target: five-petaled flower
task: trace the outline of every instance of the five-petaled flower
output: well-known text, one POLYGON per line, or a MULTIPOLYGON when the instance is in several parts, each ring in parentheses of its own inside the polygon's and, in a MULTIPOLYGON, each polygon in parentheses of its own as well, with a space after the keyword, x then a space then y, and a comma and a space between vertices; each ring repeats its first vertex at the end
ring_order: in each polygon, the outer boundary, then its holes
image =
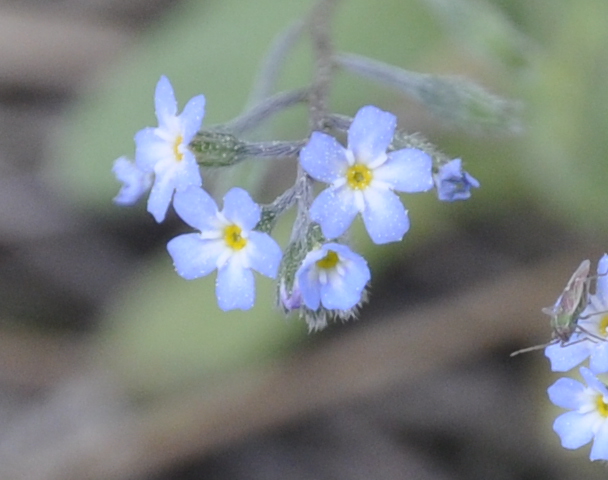
POLYGON ((145 172, 154 172, 155 179, 148 201, 148 210, 158 222, 163 222, 174 191, 180 191, 192 186, 202 186, 202 178, 194 155, 187 147, 201 126, 204 115, 205 99, 203 95, 194 96, 186 105, 182 113, 177 116, 177 104, 172 86, 166 77, 162 76, 157 84, 155 94, 155 107, 158 124, 156 128, 148 127, 141 130, 135 135, 136 149, 135 159, 138 167, 145 172))
POLYGON ((296 279, 303 302, 310 310, 317 310, 321 304, 327 310, 348 310, 353 308, 360 302, 362 293, 370 278, 370 271, 364 258, 350 250, 347 246, 335 243, 326 243, 318 249, 310 251, 304 259, 296 274, 296 279))
POLYGON ((588 358, 590 369, 596 373, 604 373, 608 371, 608 255, 604 254, 598 263, 596 289, 595 293, 590 296, 587 308, 582 312, 578 321, 579 329, 573 334, 568 343, 562 346, 561 343, 552 344, 545 349, 545 354, 550 360, 552 370, 562 372, 570 370, 588 358))
POLYGON ((357 213, 361 213, 366 228, 374 243, 381 244, 400 240, 410 227, 407 212, 393 190, 409 193, 427 191, 433 187, 431 156, 420 150, 409 148, 386 153, 392 140, 396 126, 396 116, 372 106, 365 106, 358 111, 348 131, 348 145, 346 149, 333 137, 320 132, 313 132, 308 143, 300 152, 300 162, 305 171, 316 180, 330 184, 314 201, 310 210, 311 219, 320 224, 324 236, 330 239, 337 238, 347 230, 357 213))
POLYGON ((437 173, 433 176, 437 190, 438 199, 442 201, 448 201, 465 200, 471 197, 471 188, 479 188, 479 182, 467 172, 462 170, 462 160, 458 158, 450 161, 440 166, 437 173))
POLYGON ((220 213, 214 200, 201 187, 191 187, 175 193, 173 204, 178 215, 191 226, 198 229, 200 233, 183 234, 169 241, 167 247, 179 275, 187 279, 195 279, 206 275, 217 269, 216 293, 221 310, 241 309, 246 310, 253 306, 255 298, 254 276, 251 269, 271 278, 275 278, 277 273, 282 254, 280 247, 268 234, 253 230, 261 218, 261 210, 244 189, 233 188, 224 196, 224 208, 220 213))
POLYGON ((548 393, 551 400, 555 405, 572 411, 560 415, 553 424, 554 431, 559 435, 563 447, 569 449, 576 449, 594 440, 590 455, 590 460, 608 460, 608 390, 604 384, 595 377, 591 371, 584 367, 579 370, 588 386, 569 378, 561 378, 548 388, 548 393))
POLYGON ((145 172, 139 168, 136 164, 125 157, 121 157, 115 160, 112 170, 115 176, 123 185, 113 201, 120 205, 134 205, 144 193, 150 189, 153 181, 153 174, 150 172, 145 172))

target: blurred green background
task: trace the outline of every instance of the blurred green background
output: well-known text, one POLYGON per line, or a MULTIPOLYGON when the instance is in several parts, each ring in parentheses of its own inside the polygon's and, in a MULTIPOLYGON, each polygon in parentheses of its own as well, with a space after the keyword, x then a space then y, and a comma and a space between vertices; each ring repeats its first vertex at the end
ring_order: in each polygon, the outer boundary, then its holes
MULTIPOLYGON (((381 278, 383 269, 433 237, 461 223, 480 223, 531 206, 566 229, 603 236, 608 228, 608 218, 605 214, 608 140, 608 3, 604 0, 491 0, 385 0, 381 2, 345 0, 340 6, 334 28, 336 49, 368 56, 411 70, 439 74, 457 74, 479 83, 490 92, 521 102, 521 133, 489 131, 470 124, 445 125, 415 101, 342 71, 336 75, 331 98, 331 110, 352 116, 361 105, 372 104, 399 114, 401 126, 410 132, 420 131, 451 157, 460 157, 482 186, 468 202, 441 205, 432 195, 404 196, 413 227, 402 244, 372 248, 359 223, 354 236, 355 247, 369 259, 374 278, 381 278)), ((299 0, 199 0, 180 3, 138 39, 138 44, 104 72, 71 109, 49 171, 57 185, 79 209, 110 221, 127 222, 146 215, 143 203, 134 209, 123 209, 111 204, 119 186, 109 170, 115 157, 134 154, 133 134, 145 126, 154 125, 153 91, 160 74, 170 77, 181 108, 192 95, 204 93, 208 101, 204 126, 224 122, 236 116, 244 106, 260 62, 274 37, 309 10, 313 3, 299 0)), ((216 307, 213 276, 189 283, 174 274, 169 256, 160 244, 122 283, 119 297, 106 310, 102 335, 106 359, 138 390, 145 391, 168 388, 195 378, 213 378, 230 370, 284 353, 295 342, 310 342, 304 323, 295 319, 284 320, 273 306, 273 284, 265 278, 257 278, 258 300, 253 311, 223 313, 216 307)), ((280 90, 306 85, 311 77, 310 49, 305 36, 290 57, 280 81, 280 90)), ((262 132, 267 139, 298 139, 308 135, 305 109, 298 107, 262 132)), ((284 246, 289 224, 284 221, 276 235, 284 246)), ((272 199, 271 190, 253 192, 259 201, 272 199)), ((205 182, 212 183, 221 173, 205 173, 205 182)), ((248 174, 235 175, 242 182, 248 174)))

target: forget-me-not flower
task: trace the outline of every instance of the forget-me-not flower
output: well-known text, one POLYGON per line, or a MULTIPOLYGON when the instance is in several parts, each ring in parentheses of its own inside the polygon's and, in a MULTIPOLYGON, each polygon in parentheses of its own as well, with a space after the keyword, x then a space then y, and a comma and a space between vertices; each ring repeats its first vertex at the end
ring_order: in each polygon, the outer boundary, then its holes
POLYGON ((305 171, 316 180, 330 184, 314 201, 310 210, 310 218, 320 225, 324 236, 330 239, 337 238, 347 230, 357 213, 361 213, 366 228, 374 243, 381 244, 400 240, 410 227, 407 212, 393 190, 409 193, 427 191, 433 187, 432 158, 421 150, 410 148, 386 153, 392 140, 396 126, 396 116, 372 106, 364 106, 357 113, 348 131, 348 145, 346 149, 333 137, 320 132, 313 132, 308 143, 300 152, 300 162, 305 171))
POLYGON ((217 269, 216 293, 219 305, 222 310, 240 309, 247 310, 253 306, 255 298, 255 287, 252 269, 270 278, 275 278, 277 273, 282 254, 280 247, 268 234, 253 230, 261 218, 261 210, 244 189, 233 188, 224 196, 224 208, 220 213, 214 200, 201 187, 191 187, 175 193, 173 204, 178 215, 187 223, 200 233, 183 234, 169 241, 167 247, 179 275, 187 279, 195 279, 206 275, 217 269))
POLYGON ((604 384, 595 377, 591 371, 583 367, 579 370, 588 386, 569 378, 561 378, 548 388, 548 393, 551 400, 555 405, 572 411, 560 415, 553 424, 553 429, 559 436, 563 447, 569 449, 576 449, 592 441, 593 445, 590 454, 590 460, 608 460, 608 390, 604 384))
POLYGON ((194 97, 186 104, 182 113, 177 116, 177 104, 172 86, 166 77, 162 76, 157 84, 155 94, 155 109, 159 127, 149 127, 141 130, 135 135, 136 149, 136 164, 142 171, 154 173, 154 183, 148 201, 147 209, 153 215, 157 222, 163 222, 174 191, 180 191, 192 186, 202 186, 202 178, 194 155, 187 147, 201 127, 205 109, 205 98, 202 94, 194 97))
POLYGON ((436 186, 439 200, 444 201, 450 201, 465 200, 471 197, 471 188, 479 188, 479 182, 467 172, 462 170, 462 160, 458 158, 450 161, 440 166, 437 173, 433 176, 436 186))
POLYGON ((568 371, 589 358, 589 368, 596 373, 608 372, 608 255, 604 254, 598 264, 597 271, 596 292, 590 296, 587 308, 582 312, 578 321, 579 327, 571 337, 568 343, 563 346, 559 343, 550 345, 545 349, 545 355, 550 359, 552 371, 568 371))
POLYGON ((139 168, 136 164, 125 157, 121 157, 115 160, 112 170, 115 176, 123 185, 113 201, 120 205, 132 205, 136 203, 142 195, 150 189, 153 181, 153 174, 150 172, 145 172, 139 168))
POLYGON ((363 291, 370 278, 370 271, 364 258, 351 250, 345 245, 334 243, 326 243, 319 248, 308 253, 296 273, 296 279, 303 302, 310 310, 317 310, 321 304, 327 310, 348 310, 354 307, 359 303, 363 291))

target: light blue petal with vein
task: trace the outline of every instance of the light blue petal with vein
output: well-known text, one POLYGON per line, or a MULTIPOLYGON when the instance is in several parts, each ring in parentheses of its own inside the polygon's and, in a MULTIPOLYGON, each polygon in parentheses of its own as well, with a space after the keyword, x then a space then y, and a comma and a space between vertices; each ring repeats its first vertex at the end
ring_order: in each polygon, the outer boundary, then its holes
POLYGON ((248 192, 241 188, 236 187, 229 190, 224 197, 223 201, 224 203, 222 212, 229 221, 235 223, 245 230, 250 230, 254 228, 260 220, 261 214, 261 209, 252 199, 248 192))
POLYGON ((390 153, 387 161, 373 171, 374 178, 385 182, 391 185, 397 191, 412 193, 428 191, 434 186, 432 174, 432 158, 424 152, 418 149, 411 148, 395 151, 390 153))
POLYGON ((300 152, 300 162, 304 170, 312 177, 316 180, 327 183, 331 183, 337 179, 344 176, 348 167, 348 162, 346 158, 344 147, 333 137, 323 133, 317 132, 313 132, 308 143, 300 152))
POLYGON ((277 274, 282 255, 282 252, 278 244, 268 234, 255 231, 250 231, 248 240, 251 244, 251 250, 249 256, 249 263, 252 268, 261 274, 271 278, 275 278, 277 274))
POLYGON ((225 311, 236 309, 248 310, 253 307, 255 299, 255 291, 254 276, 250 269, 244 269, 240 267, 238 263, 233 256, 223 267, 218 270, 216 285, 216 292, 219 307, 225 311))
POLYGON ((158 82, 155 91, 155 111, 157 119, 161 128, 168 128, 172 117, 175 117, 177 113, 177 104, 173 89, 171 84, 167 77, 163 75, 158 82))
POLYGON ((397 120, 393 114, 381 110, 374 106, 369 105, 361 108, 357 113, 348 131, 348 148, 353 151, 356 158, 362 163, 366 163, 374 159, 379 155, 385 153, 392 140, 396 126, 397 120))
POLYGON ((344 233, 352 223, 358 211, 354 201, 354 196, 350 189, 344 186, 337 189, 328 188, 321 192, 313 202, 310 209, 310 216, 312 220, 320 224, 323 234, 326 238, 331 239, 338 237, 344 233))
POLYGON ((178 236, 169 241, 167 245, 167 249, 173 260, 175 268, 178 274, 184 278, 189 280, 201 277, 210 274, 216 267, 216 263, 219 256, 225 248, 222 241, 218 240, 203 240, 197 233, 191 233, 178 236))
POLYGON ((409 229, 410 223, 406 211, 397 195, 389 190, 369 188, 367 188, 364 195, 366 207, 362 213, 362 217, 367 230, 373 242, 377 244, 382 244, 391 242, 400 241, 409 229))
POLYGON ((191 187, 182 191, 176 192, 173 204, 177 214, 188 224, 202 232, 217 230, 218 227, 216 215, 218 211, 216 203, 210 195, 200 187, 191 187))

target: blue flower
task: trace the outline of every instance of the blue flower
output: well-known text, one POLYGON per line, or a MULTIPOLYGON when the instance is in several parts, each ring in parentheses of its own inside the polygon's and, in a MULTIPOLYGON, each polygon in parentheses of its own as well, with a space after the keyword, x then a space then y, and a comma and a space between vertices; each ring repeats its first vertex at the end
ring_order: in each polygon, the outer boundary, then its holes
POLYGON ((552 371, 567 371, 575 367, 588 358, 590 359, 589 364, 590 369, 596 373, 603 373, 608 372, 608 255, 604 254, 598 263, 596 289, 595 293, 590 296, 588 306, 581 314, 578 321, 579 329, 572 335, 568 343, 564 345, 560 343, 552 344, 545 349, 545 354, 551 363, 552 371))
POLYGON ((120 205, 134 205, 144 193, 151 187, 153 179, 153 173, 142 171, 136 164, 125 157, 121 157, 115 160, 112 170, 116 177, 123 185, 117 195, 112 201, 120 205))
POLYGON ((580 372, 586 382, 587 386, 570 378, 562 378, 549 387, 548 393, 551 400, 555 405, 572 411, 560 415, 553 424, 553 429, 559 436, 563 447, 569 449, 576 449, 592 441, 593 445, 590 454, 590 460, 608 460, 608 389, 587 368, 581 367, 580 372))
POLYGON ((370 278, 370 273, 367 263, 363 257, 351 251, 347 246, 335 243, 326 243, 321 248, 312 251, 307 254, 296 274, 296 279, 303 302, 310 310, 317 310, 321 304, 325 309, 334 310, 348 310, 354 307, 359 303, 363 291, 370 278))
POLYGON ((174 192, 186 189, 190 186, 202 186, 202 178, 194 155, 187 146, 201 127, 205 106, 205 99, 203 95, 193 97, 186 105, 182 113, 177 116, 177 104, 172 86, 166 77, 162 75, 156 87, 155 98, 155 108, 159 126, 155 128, 149 127, 141 130, 135 135, 136 149, 136 162, 138 167, 145 172, 154 172, 155 178, 148 202, 148 210, 159 223, 163 221, 174 192))
POLYGON ((409 193, 427 191, 433 187, 432 171, 432 158, 421 150, 410 148, 386 153, 387 149, 391 143, 396 125, 396 116, 372 106, 365 106, 358 111, 348 131, 348 148, 341 146, 334 137, 315 131, 300 154, 300 162, 305 171, 316 180, 330 184, 314 201, 310 210, 311 219, 320 224, 324 236, 330 239, 337 238, 347 230, 357 213, 361 213, 366 228, 374 243, 381 244, 400 240, 410 227, 407 212, 393 190, 409 193))
POLYGON ((255 298, 255 287, 252 269, 270 278, 275 278, 277 273, 282 254, 280 247, 268 234, 253 230, 261 218, 261 210, 244 189, 233 188, 224 196, 224 208, 220 213, 214 200, 200 187, 191 187, 185 190, 178 190, 174 197, 174 207, 178 215, 191 226, 198 229, 200 233, 183 234, 169 241, 167 247, 179 275, 188 280, 205 276, 217 269, 216 293, 221 310, 241 309, 246 310, 253 306, 255 298))
POLYGON ((434 179, 436 186, 439 200, 446 201, 467 200, 471 195, 470 188, 479 188, 479 182, 467 172, 462 170, 461 159, 454 159, 439 167, 438 172, 434 175, 434 179))

